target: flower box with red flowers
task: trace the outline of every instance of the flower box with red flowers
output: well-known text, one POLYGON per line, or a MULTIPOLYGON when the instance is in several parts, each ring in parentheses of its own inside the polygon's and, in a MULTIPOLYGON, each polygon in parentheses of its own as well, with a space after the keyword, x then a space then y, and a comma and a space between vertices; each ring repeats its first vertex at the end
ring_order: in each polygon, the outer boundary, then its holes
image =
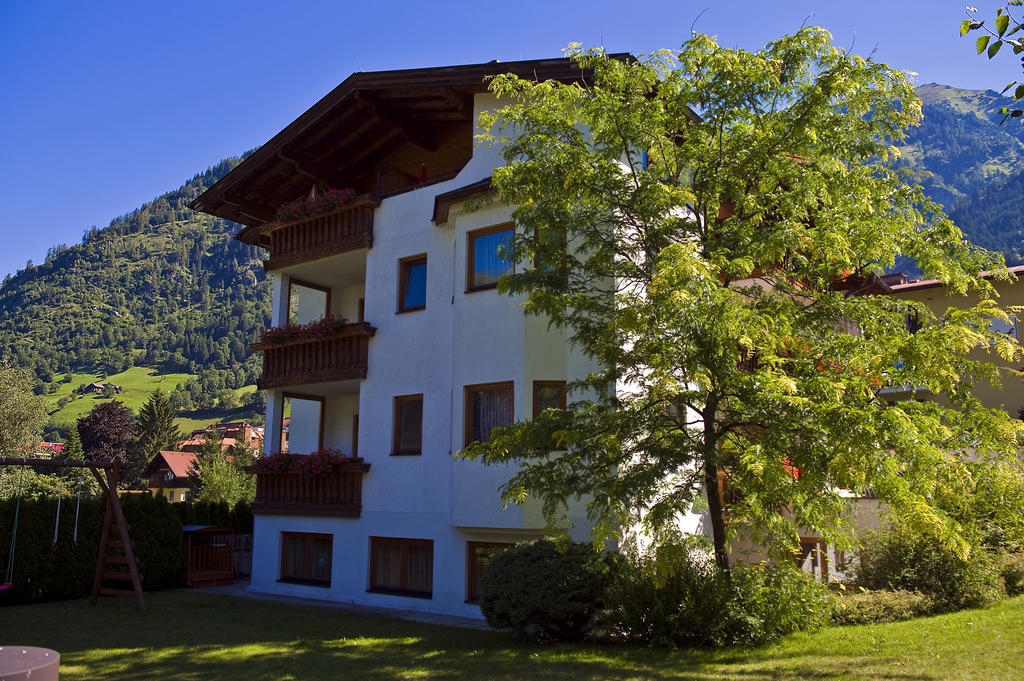
POLYGON ((282 224, 300 221, 339 210, 352 201, 356 194, 355 190, 350 188, 342 189, 329 189, 319 194, 315 193, 305 196, 283 205, 276 211, 274 221, 282 224))

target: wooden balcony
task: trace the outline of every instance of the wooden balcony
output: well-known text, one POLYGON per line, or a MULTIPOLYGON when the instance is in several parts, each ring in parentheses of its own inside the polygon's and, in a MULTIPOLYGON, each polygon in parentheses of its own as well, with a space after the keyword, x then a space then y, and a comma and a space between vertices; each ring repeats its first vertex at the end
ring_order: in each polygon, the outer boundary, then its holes
POLYGON ((344 517, 357 518, 361 515, 361 491, 363 477, 371 465, 357 460, 351 463, 339 464, 330 476, 307 477, 299 473, 258 473, 257 478, 257 493, 251 509, 254 514, 273 515, 344 517))
POLYGON ((369 323, 348 324, 332 335, 323 338, 295 340, 280 345, 252 344, 252 350, 263 352, 264 372, 258 386, 260 390, 340 380, 367 378, 369 340, 377 331, 369 323))
POLYGON ((337 211, 273 227, 269 233, 270 258, 264 262, 264 268, 269 271, 353 250, 372 247, 373 239, 373 210, 380 204, 377 199, 364 195, 337 211))

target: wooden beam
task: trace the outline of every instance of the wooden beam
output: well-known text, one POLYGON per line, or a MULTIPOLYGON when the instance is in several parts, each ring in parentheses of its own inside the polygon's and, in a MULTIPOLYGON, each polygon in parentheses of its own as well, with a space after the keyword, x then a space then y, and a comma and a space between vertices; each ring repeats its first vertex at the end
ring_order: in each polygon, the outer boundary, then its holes
POLYGON ((259 221, 268 222, 274 219, 275 211, 272 209, 257 203, 233 196, 229 194, 225 194, 222 200, 227 204, 234 206, 238 209, 239 213, 254 218, 259 221))
POLYGON ((127 525, 116 491, 119 470, 115 461, 115 466, 107 470, 108 484, 112 492, 108 497, 111 502, 120 533, 132 583, 136 598, 137 605, 141 609, 145 609, 145 600, 138 568, 127 525))
POLYGON ((402 132, 409 141, 427 151, 435 151, 439 145, 437 137, 430 129, 424 126, 410 125, 409 120, 404 120, 401 111, 380 101, 369 97, 358 92, 355 96, 357 102, 362 102, 378 120, 393 128, 402 132))
POLYGON ((440 88, 442 97, 447 100, 456 111, 464 116, 466 120, 473 120, 473 100, 472 96, 457 91, 452 87, 445 85, 440 88))

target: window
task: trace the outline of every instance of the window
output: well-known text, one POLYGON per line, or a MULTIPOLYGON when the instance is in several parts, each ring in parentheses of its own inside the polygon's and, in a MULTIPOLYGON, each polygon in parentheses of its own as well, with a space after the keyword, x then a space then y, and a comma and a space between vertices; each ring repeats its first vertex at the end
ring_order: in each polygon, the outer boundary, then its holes
POLYGON ((472 603, 478 602, 481 596, 480 581, 483 569, 493 554, 502 549, 514 545, 510 543, 488 542, 467 542, 467 602, 472 603))
POLYGON ((394 418, 392 455, 421 455, 423 395, 417 395, 399 396, 394 398, 394 418))
POLYGON ((289 282, 287 323, 291 325, 309 323, 323 318, 330 311, 331 289, 292 278, 289 282))
POLYGON ((400 259, 399 266, 398 304, 397 309, 398 313, 410 311, 425 309, 426 291, 427 258, 425 254, 400 259))
POLYGON ((513 229, 512 224, 505 224, 468 233, 467 291, 474 291, 496 287, 498 279, 502 276, 513 272, 513 262, 510 251, 512 245, 513 229))
POLYGON ((990 330, 994 332, 1002 333, 1014 339, 1018 339, 1018 331, 1015 317, 1010 316, 1009 320, 1005 320, 993 318, 988 318, 990 322, 990 330))
POLYGON ((464 405, 465 412, 464 417, 465 426, 464 445, 476 441, 486 441, 495 427, 512 425, 514 418, 514 382, 495 383, 465 386, 464 405))
POLYGON ((282 532, 280 581, 330 587, 332 556, 333 535, 327 534, 282 532))
POLYGON ((283 393, 282 423, 281 430, 285 434, 281 450, 299 454, 307 454, 323 449, 323 417, 325 398, 316 396, 283 393))
POLYGON ((566 407, 566 386, 565 381, 533 381, 533 417, 535 418, 543 411, 549 409, 559 409, 564 410, 566 407))
POLYGON ((432 598, 433 548, 433 541, 418 539, 399 539, 371 537, 371 552, 370 591, 399 594, 427 598, 432 598))

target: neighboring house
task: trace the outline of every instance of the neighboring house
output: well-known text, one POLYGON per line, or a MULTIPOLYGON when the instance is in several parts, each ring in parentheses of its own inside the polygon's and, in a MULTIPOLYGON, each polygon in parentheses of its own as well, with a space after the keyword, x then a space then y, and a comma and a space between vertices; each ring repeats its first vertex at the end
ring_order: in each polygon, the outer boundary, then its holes
POLYGON ((161 496, 172 502, 188 501, 192 499, 192 489, 189 477, 189 473, 196 459, 196 455, 190 452, 170 451, 160 451, 147 465, 144 474, 149 477, 148 489, 155 496, 161 496))
MULTIPOLYGON (((581 82, 580 68, 567 60, 555 59, 353 74, 193 202, 192 208, 244 224, 238 239, 270 250, 265 266, 274 283, 272 325, 305 324, 332 314, 351 322, 326 335, 253 345, 263 353, 264 373, 259 385, 267 394, 265 451, 307 453, 331 447, 362 460, 342 466, 328 481, 261 472, 255 505, 252 591, 476 616, 480 569, 495 547, 544 535, 546 525, 538 503, 504 507, 498 491, 513 469, 452 458, 469 441, 488 437, 491 429, 565 403, 565 382, 581 378, 596 368, 542 319, 524 316, 517 299, 497 294, 495 282, 514 265, 498 256, 511 231, 511 207, 494 204, 468 214, 459 210, 466 199, 488 189, 492 169, 502 164, 496 149, 473 146, 477 114, 498 104, 486 87, 485 77, 507 71, 531 78, 581 82), (310 192, 353 188, 357 196, 336 213, 275 223, 275 211, 310 192)), ((568 508, 570 536, 587 540, 591 527, 580 504, 568 508)))
POLYGON ((221 439, 221 450, 225 451, 238 443, 243 443, 251 449, 262 449, 263 445, 264 429, 250 424, 244 421, 238 422, 222 422, 192 431, 189 437, 179 443, 179 451, 198 453, 206 443, 208 436, 216 433, 221 439))
MULTIPOLYGON (((883 294, 923 303, 939 317, 949 308, 966 308, 981 302, 977 292, 961 295, 951 294, 938 279, 910 280, 903 273, 883 276, 878 287, 870 292, 883 294)), ((799 565, 829 581, 843 580, 846 566, 850 557, 821 543, 819 538, 809 534, 801 537, 801 554, 796 558, 799 565)), ((974 393, 986 408, 1003 410, 1015 418, 1024 418, 1024 381, 1014 378, 1005 378, 998 388, 987 382, 976 384, 974 393)), ((849 501, 857 532, 880 528, 884 520, 883 508, 878 499, 850 494, 849 501)), ((1024 306, 1024 279, 1009 281, 996 281, 989 272, 984 274, 998 290, 1000 307, 1024 306)), ((894 386, 881 389, 877 396, 892 402, 908 399, 927 400, 933 396, 924 388, 911 386, 894 386)), ((1019 340, 1019 320, 1011 318, 1009 322, 997 321, 997 328, 1019 340)), ((979 348, 973 355, 973 359, 1008 366, 1002 359, 979 348)), ((1024 265, 1008 268, 1017 277, 1024 277, 1024 265)), ((738 548, 756 556, 757 550, 747 545, 738 548)), ((916 322, 908 319, 908 328, 916 322)))

